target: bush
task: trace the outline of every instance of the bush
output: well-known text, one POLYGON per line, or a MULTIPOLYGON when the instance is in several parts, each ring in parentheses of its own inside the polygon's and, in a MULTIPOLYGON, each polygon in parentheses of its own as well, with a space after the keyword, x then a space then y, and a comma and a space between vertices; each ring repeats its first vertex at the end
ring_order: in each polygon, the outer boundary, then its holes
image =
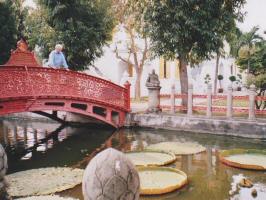
POLYGON ((219 80, 223 80, 224 76, 223 78, 223 75, 218 75, 217 78, 219 80))
POLYGON ((229 79, 231 82, 235 82, 236 81, 236 77, 234 76, 230 76, 229 79))
POLYGON ((256 87, 256 88, 264 90, 266 90, 266 74, 261 74, 257 76, 249 75, 247 78, 247 84, 250 88, 250 85, 254 84, 256 87))

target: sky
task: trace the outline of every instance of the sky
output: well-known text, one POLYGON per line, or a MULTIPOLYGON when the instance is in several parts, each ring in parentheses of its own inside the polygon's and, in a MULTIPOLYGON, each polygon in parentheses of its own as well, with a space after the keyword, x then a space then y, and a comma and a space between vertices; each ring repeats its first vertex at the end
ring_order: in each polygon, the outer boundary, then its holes
POLYGON ((238 26, 241 30, 246 32, 247 31, 251 30, 252 27, 257 26, 260 28, 259 33, 266 38, 266 35, 262 32, 266 31, 266 0, 247 0, 247 4, 245 5, 243 10, 246 12, 246 15, 244 19, 244 23, 238 23, 238 26))
MULTIPOLYGON (((243 11, 247 12, 244 20, 244 23, 238 23, 238 27, 243 31, 246 32, 250 30, 251 30, 251 28, 255 26, 259 26, 260 30, 259 33, 266 38, 266 36, 264 33, 265 30, 266 32, 266 0, 247 0, 247 4, 244 6, 243 11)), ((33 0, 26 0, 25 5, 31 6, 34 7, 34 5, 33 0)))

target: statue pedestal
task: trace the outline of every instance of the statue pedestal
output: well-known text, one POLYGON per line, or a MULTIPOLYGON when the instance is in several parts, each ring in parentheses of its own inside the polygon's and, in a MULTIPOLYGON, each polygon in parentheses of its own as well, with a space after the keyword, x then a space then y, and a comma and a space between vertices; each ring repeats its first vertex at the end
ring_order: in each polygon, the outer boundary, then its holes
POLYGON ((155 70, 152 70, 152 71, 151 75, 150 73, 146 82, 146 86, 148 90, 149 95, 148 96, 148 108, 146 112, 149 113, 156 113, 161 112, 160 103, 160 88, 161 90, 159 78, 157 74, 156 75, 155 70))
POLYGON ((147 112, 150 113, 156 113, 161 112, 160 103, 160 91, 161 87, 159 86, 151 86, 147 85, 148 93, 149 93, 148 98, 148 107, 147 112))

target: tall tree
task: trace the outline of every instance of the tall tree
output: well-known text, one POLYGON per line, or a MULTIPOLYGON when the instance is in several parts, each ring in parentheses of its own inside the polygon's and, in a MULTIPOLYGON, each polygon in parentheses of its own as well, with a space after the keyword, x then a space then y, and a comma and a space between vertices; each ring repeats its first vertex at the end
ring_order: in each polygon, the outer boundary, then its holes
POLYGON ((25 36, 25 21, 28 14, 28 8, 23 6, 25 0, 13 0, 13 8, 16 19, 16 23, 18 34, 17 36, 18 40, 21 39, 26 39, 25 36))
MULTIPOLYGON (((189 57, 191 54, 195 54, 199 57, 205 59, 210 57, 212 52, 215 52, 219 44, 220 40, 228 30, 227 27, 231 27, 232 20, 239 19, 242 17, 240 10, 245 1, 246 0, 219 0, 215 1, 211 0, 200 1, 196 0, 146 0, 150 2, 150 4, 146 9, 146 19, 148 22, 149 35, 154 45, 153 49, 156 55, 163 55, 172 58, 180 58, 180 64, 179 69, 180 73, 181 91, 183 94, 187 94, 188 86, 188 81, 187 68, 189 61, 189 57)), ((187 106, 187 101, 183 99, 182 104, 187 106)), ((142 0, 139 0, 137 2, 141 4, 142 0)))
POLYGON ((0 25, 1 23, 0 30, 0 64, 4 64, 8 59, 10 55, 10 51, 16 47, 17 37, 16 18, 13 11, 13 4, 11 0, 7 0, 3 1, 0 1, 0 25))
POLYGON ((250 59, 252 52, 252 48, 253 50, 256 44, 257 43, 263 40, 263 38, 257 34, 257 31, 260 29, 257 27, 253 27, 249 32, 243 33, 240 36, 236 41, 235 43, 239 45, 235 46, 237 47, 237 57, 240 55, 238 55, 241 48, 246 50, 247 54, 247 62, 248 60, 247 66, 247 70, 249 74, 250 72, 250 59))
POLYGON ((216 51, 216 63, 215 68, 214 83, 214 95, 216 95, 217 91, 217 89, 218 75, 220 60, 220 58, 224 56, 225 54, 223 47, 223 45, 221 45, 216 51))
MULTIPOLYGON (((247 85, 255 84, 255 85, 257 89, 257 95, 260 96, 266 96, 266 41, 264 40, 253 44, 252 48, 247 47, 249 46, 242 47, 239 51, 238 57, 236 61, 236 62, 242 70, 249 70, 249 73, 247 77, 247 85)), ((261 100, 257 100, 255 101, 256 105, 256 109, 266 109, 266 101, 261 100)))
POLYGON ((47 23, 47 15, 48 17, 47 10, 46 10, 38 5, 37 6, 37 7, 33 9, 30 10, 29 14, 26 18, 25 23, 25 37, 27 38, 27 42, 28 42, 31 49, 34 49, 37 44, 39 51, 36 52, 41 61, 42 60, 48 57, 50 51, 54 49, 54 46, 57 41, 56 38, 56 33, 54 29, 47 23))
POLYGON ((116 57, 122 61, 129 66, 133 66, 136 74, 135 91, 135 99, 140 101, 141 93, 141 79, 144 67, 149 58, 149 54, 150 44, 146 33, 144 28, 145 24, 143 12, 144 7, 147 6, 144 1, 141 5, 135 6, 135 1, 125 0, 113 0, 113 6, 115 15, 120 27, 125 30, 128 38, 128 43, 125 49, 127 53, 122 55, 118 48, 120 42, 126 42, 124 41, 117 41, 116 47, 114 51, 116 55, 116 57))
POLYGON ((110 40, 113 27, 113 20, 110 9, 112 3, 108 0, 93 0, 89 1, 81 0, 38 0, 39 3, 45 11, 46 16, 43 18, 55 33, 52 42, 56 41, 64 44, 66 57, 71 69, 76 70, 82 70, 87 69, 90 64, 92 64, 95 59, 103 54, 102 47, 107 44, 107 41, 110 40))
POLYGON ((253 44, 252 48, 250 48, 247 46, 242 47, 239 51, 238 57, 236 60, 236 62, 239 66, 241 70, 249 70, 249 73, 255 76, 257 76, 261 74, 265 74, 266 72, 266 41, 261 41, 254 44, 253 44))

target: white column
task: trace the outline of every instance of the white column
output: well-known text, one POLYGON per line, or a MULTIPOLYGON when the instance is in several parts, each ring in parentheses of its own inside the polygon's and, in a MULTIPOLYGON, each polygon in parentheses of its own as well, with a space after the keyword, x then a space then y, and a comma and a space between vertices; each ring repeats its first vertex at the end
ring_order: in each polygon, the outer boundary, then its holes
POLYGON ((207 89, 207 109, 206 116, 210 118, 212 115, 212 85, 210 84, 208 84, 207 89))
POLYGON ((228 86, 227 101, 227 113, 226 115, 228 119, 231 119, 233 115, 233 99, 232 95, 233 91, 232 85, 230 85, 228 86))
POLYGON ((190 84, 188 86, 188 107, 187 114, 188 116, 192 116, 193 114, 193 86, 194 85, 190 84))
POLYGON ((255 101, 256 93, 256 89, 255 85, 251 85, 250 87, 249 96, 249 120, 254 120, 256 119, 255 112, 255 101))
POLYGON ((174 114, 175 112, 175 85, 173 84, 171 88, 171 94, 170 98, 171 104, 171 113, 174 114))

